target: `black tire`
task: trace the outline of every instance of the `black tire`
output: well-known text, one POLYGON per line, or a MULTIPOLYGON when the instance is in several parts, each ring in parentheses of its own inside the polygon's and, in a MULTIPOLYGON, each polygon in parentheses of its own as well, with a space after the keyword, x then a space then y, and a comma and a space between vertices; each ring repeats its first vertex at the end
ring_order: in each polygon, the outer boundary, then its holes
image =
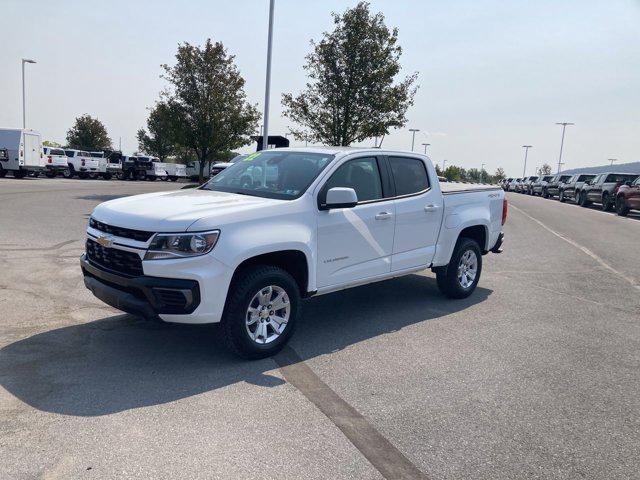
POLYGON ((613 204, 608 193, 604 192, 602 196, 602 200, 601 207, 603 211, 607 212, 612 210, 613 204))
POLYGON ((542 197, 546 199, 550 198, 549 197, 549 194, 547 190, 545 188, 542 193, 542 197))
POLYGON ((564 195, 564 191, 562 190, 560 190, 558 196, 558 200, 562 203, 564 203, 566 199, 564 195))
POLYGON ((140 170, 137 175, 137 179, 143 181, 147 179, 147 176, 146 171, 140 170))
POLYGON ((110 180, 112 178, 112 174, 110 173, 104 173, 102 176, 104 180, 110 180))
POLYGON ((631 209, 627 206, 623 195, 619 195, 616 199, 615 204, 615 208, 617 215, 622 216, 627 216, 630 210, 631 209))
POLYGON ((157 177, 155 176, 147 176, 147 180, 150 181, 156 181, 157 177))
POLYGON ((168 179, 172 182, 175 182, 179 179, 176 177, 171 177, 168 179))
POLYGON ((7 170, 5 170, 0 164, 0 178, 4 178, 6 176, 7 172, 7 170))
POLYGON ((14 178, 19 179, 20 179, 24 178, 27 174, 27 172, 23 170, 14 170, 13 173, 14 178))
POLYGON ((272 356, 282 349, 295 330, 301 307, 301 298, 297 283, 289 273, 277 267, 268 265, 258 265, 244 269, 236 274, 230 286, 221 323, 222 331, 229 349, 239 356, 248 359, 258 359, 272 356), (289 300, 290 314, 285 328, 279 336, 269 343, 260 344, 255 342, 249 335, 245 322, 248 308, 256 293, 271 285, 280 287, 287 293, 289 300))
POLYGON ((115 175, 116 179, 119 180, 125 180, 126 178, 125 174, 122 172, 117 172, 115 175))
POLYGON ((75 175, 75 170, 73 166, 74 165, 70 165, 68 169, 63 171, 63 177, 66 178, 73 178, 75 175))
POLYGON ((437 284, 441 292, 446 296, 450 298, 459 299, 465 298, 471 295, 475 289, 480 279, 482 268, 482 256, 480 248, 476 241, 465 237, 460 237, 457 242, 449 264, 447 266, 435 268, 437 284), (460 282, 457 275, 458 267, 463 256, 467 251, 471 251, 476 255, 477 263, 477 272, 474 281, 467 287, 463 287, 460 282))

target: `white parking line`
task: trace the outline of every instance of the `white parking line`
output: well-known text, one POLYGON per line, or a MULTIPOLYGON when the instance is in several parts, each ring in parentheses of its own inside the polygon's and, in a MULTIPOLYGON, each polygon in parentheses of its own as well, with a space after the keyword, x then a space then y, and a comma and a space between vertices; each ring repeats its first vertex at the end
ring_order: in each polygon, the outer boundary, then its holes
POLYGON ((640 286, 635 279, 616 269, 603 260, 602 258, 590 250, 571 239, 559 233, 547 226, 539 220, 533 217, 511 203, 509 207, 519 212, 545 229, 554 235, 568 243, 584 253, 593 259, 603 267, 623 279, 636 289, 640 290, 640 286))

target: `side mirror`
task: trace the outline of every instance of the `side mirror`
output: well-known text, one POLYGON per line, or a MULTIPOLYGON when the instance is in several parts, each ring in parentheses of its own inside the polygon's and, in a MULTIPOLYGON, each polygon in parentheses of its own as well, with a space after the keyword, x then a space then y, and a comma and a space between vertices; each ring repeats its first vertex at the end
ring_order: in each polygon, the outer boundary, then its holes
POLYGON ((352 208, 356 206, 358 202, 357 194, 353 188, 341 187, 335 187, 328 190, 326 197, 326 201, 323 209, 344 208, 352 208))

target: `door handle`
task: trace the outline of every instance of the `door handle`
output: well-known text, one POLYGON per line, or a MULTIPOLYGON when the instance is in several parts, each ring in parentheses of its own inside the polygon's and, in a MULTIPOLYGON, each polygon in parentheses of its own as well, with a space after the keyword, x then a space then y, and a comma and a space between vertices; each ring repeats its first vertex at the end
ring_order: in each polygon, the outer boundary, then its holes
POLYGON ((435 211, 439 209, 439 207, 438 205, 430 204, 424 207, 425 212, 431 212, 435 211))
POLYGON ((376 215, 375 214, 375 219, 378 220, 383 220, 391 218, 392 214, 393 213, 385 212, 381 212, 376 215))

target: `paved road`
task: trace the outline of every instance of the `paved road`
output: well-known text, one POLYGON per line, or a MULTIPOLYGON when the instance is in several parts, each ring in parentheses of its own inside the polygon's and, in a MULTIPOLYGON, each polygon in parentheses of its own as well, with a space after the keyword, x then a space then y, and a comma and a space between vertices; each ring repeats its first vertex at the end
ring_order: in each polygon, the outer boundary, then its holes
POLYGON ((311 299, 304 304, 304 318, 285 356, 254 362, 239 361, 224 350, 213 327, 179 327, 145 322, 117 312, 95 300, 82 285, 78 264, 87 217, 95 204, 113 197, 176 187, 162 183, 29 179, 0 179, 0 414, 0 478, 373 478, 491 479, 540 478, 638 479, 640 464, 640 221, 548 200, 512 195, 505 254, 486 256, 481 284, 471 299, 448 301, 438 293, 432 274, 417 275, 311 299))

